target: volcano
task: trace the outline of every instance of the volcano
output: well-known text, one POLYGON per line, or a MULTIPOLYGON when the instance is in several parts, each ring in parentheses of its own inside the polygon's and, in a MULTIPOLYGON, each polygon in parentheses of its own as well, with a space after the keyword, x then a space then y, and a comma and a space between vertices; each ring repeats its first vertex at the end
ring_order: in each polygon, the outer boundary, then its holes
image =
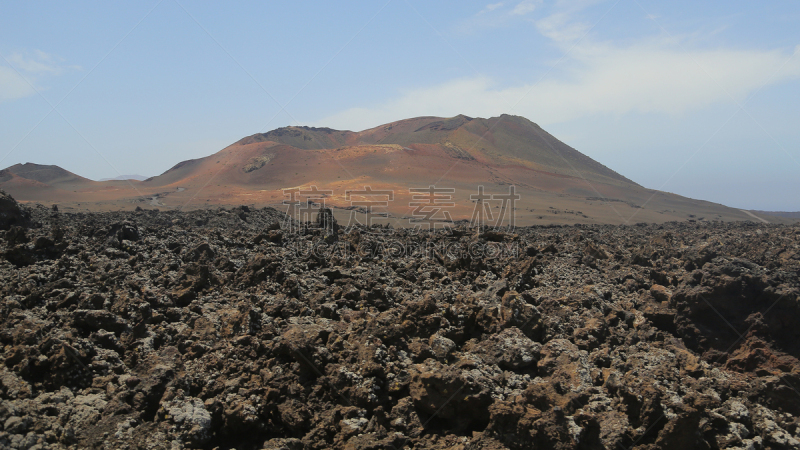
MULTIPOLYGON (((387 221, 400 226, 415 216, 413 189, 442 189, 449 205, 446 216, 455 220, 471 218, 476 209, 475 196, 479 191, 491 195, 509 194, 511 188, 519 198, 511 207, 517 224, 558 223, 614 223, 733 220, 754 220, 751 213, 713 203, 645 188, 558 140, 536 124, 522 117, 507 115, 485 119, 459 115, 451 118, 423 117, 401 120, 359 132, 300 126, 290 126, 248 136, 211 155, 181 162, 160 175, 143 180, 92 181, 55 166, 30 164, 11 166, 0 173, 0 186, 21 201, 56 203, 68 208, 99 210, 145 207, 192 209, 243 204, 256 207, 280 205, 290 189, 325 191, 323 202, 341 218, 348 215, 361 198, 353 192, 381 191, 393 193, 384 197, 387 221)), ((784 221, 788 219, 769 216, 768 221, 784 221)))

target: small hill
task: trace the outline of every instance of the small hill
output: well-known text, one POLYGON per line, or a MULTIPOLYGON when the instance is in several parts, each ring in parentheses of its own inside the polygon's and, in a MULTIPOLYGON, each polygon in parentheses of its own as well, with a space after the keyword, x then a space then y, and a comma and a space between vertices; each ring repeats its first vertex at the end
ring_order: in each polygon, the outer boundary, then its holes
POLYGON ((4 169, 9 172, 23 178, 56 187, 64 185, 72 185, 88 183, 92 183, 92 180, 82 177, 55 165, 43 165, 32 163, 26 163, 24 164, 17 164, 4 169))
POLYGON ((133 174, 131 175, 121 175, 116 177, 110 178, 103 178, 97 181, 120 181, 131 180, 142 181, 150 177, 139 175, 133 174))

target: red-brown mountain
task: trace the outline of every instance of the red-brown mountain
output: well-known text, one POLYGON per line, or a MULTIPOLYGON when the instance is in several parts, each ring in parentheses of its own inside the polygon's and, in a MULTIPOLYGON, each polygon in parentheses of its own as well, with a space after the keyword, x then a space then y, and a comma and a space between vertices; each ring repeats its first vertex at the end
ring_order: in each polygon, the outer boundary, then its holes
POLYGON ((60 203, 68 207, 107 209, 143 206, 200 208, 212 205, 250 204, 256 206, 281 204, 284 189, 315 186, 332 192, 325 202, 336 207, 350 206, 345 191, 369 186, 374 189, 391 189, 396 193, 388 209, 397 222, 411 213, 409 188, 439 187, 456 189, 453 196, 456 206, 450 211, 454 219, 469 218, 474 207, 470 197, 482 185, 487 193, 504 193, 513 184, 521 197, 516 212, 518 223, 621 223, 647 221, 658 222, 673 220, 753 220, 752 216, 733 208, 645 188, 563 143, 534 123, 522 117, 505 115, 487 119, 458 116, 449 118, 423 117, 402 120, 359 132, 307 127, 286 127, 246 137, 210 156, 181 162, 162 174, 145 180, 94 182, 56 167, 29 164, 12 166, 0 173, 0 186, 21 200, 60 203))

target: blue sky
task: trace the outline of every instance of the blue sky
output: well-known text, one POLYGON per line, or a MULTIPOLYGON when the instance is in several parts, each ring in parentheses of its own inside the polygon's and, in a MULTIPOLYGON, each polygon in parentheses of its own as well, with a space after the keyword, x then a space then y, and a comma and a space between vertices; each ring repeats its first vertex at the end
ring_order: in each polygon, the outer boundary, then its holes
POLYGON ((247 135, 293 124, 360 130, 394 120, 423 115, 491 117, 503 113, 523 115, 582 152, 647 187, 744 208, 800 211, 800 51, 800 5, 795 1, 658 2, 649 0, 502 1, 498 2, 397 0, 368 2, 203 2, 184 0, 136 2, 4 2, 0 8, 0 168, 21 162, 55 164, 93 179, 128 174, 156 175, 185 159, 206 156, 247 135))

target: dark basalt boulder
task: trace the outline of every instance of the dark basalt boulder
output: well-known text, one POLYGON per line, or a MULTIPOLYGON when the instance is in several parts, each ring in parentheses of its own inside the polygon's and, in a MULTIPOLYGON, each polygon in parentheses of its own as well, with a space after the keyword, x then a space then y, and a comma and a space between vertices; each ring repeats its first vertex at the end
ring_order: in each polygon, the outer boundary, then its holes
POLYGON ((30 213, 20 205, 17 202, 13 197, 1 190, 0 191, 0 230, 7 230, 13 226, 20 226, 24 227, 30 225, 30 213))

